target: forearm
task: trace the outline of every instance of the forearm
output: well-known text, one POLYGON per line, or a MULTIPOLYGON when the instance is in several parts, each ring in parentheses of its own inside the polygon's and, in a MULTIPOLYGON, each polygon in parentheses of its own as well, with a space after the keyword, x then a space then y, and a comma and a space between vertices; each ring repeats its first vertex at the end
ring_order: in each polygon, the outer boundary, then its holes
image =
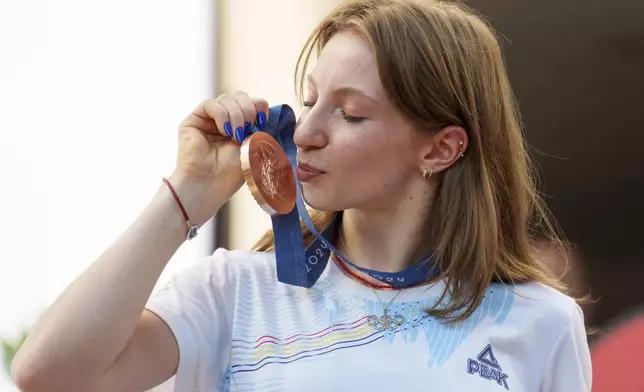
MULTIPOLYGON (((89 382, 94 377, 99 377, 113 363, 132 335, 139 318, 158 278, 169 260, 186 238, 187 228, 181 213, 168 188, 163 184, 148 206, 126 231, 78 278, 63 293, 37 323, 24 346, 16 356, 16 364, 29 372, 41 372, 49 378, 72 378, 89 382)), ((198 210, 197 202, 202 188, 198 183, 186 181, 178 175, 169 178, 187 210, 198 210)))

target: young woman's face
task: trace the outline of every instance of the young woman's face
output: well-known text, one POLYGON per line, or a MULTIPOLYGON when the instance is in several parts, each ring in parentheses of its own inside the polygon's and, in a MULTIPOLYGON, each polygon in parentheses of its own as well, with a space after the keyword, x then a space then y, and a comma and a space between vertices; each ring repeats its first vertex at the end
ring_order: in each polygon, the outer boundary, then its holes
POLYGON ((367 43, 357 35, 350 32, 343 32, 334 36, 322 50, 316 66, 309 77, 305 108, 293 140, 298 148, 298 172, 306 202, 315 209, 326 211, 335 211, 353 208, 389 208, 394 203, 400 203, 407 199, 409 187, 421 177, 420 163, 420 134, 409 121, 400 114, 389 100, 380 79, 375 59, 367 43))

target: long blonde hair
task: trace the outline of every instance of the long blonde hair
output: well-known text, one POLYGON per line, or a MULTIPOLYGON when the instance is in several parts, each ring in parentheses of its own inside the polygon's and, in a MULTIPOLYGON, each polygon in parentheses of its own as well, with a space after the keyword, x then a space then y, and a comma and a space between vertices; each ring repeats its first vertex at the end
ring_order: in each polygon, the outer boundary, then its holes
MULTIPOLYGON (((305 75, 313 52, 317 55, 331 38, 340 31, 350 30, 360 35, 371 47, 376 59, 382 83, 392 103, 420 129, 435 132, 448 125, 462 126, 470 136, 466 155, 442 174, 433 205, 431 221, 434 231, 427 236, 437 244, 435 253, 447 286, 439 303, 448 296, 448 304, 428 310, 432 315, 453 321, 464 320, 479 306, 490 283, 497 282, 518 283, 536 281, 561 289, 557 281, 536 258, 532 241, 538 235, 562 249, 567 249, 536 187, 536 176, 529 158, 515 101, 504 64, 499 43, 492 28, 473 11, 462 5, 451 2, 424 0, 361 0, 344 2, 326 17, 310 36, 298 59, 295 82, 298 95, 303 97, 305 75)), ((270 251, 274 249, 272 232, 268 232, 253 248, 257 251, 270 251)), ((321 228, 331 220, 332 212, 311 211, 316 227, 321 228)), ((313 239, 310 231, 302 225, 306 243, 313 239)))

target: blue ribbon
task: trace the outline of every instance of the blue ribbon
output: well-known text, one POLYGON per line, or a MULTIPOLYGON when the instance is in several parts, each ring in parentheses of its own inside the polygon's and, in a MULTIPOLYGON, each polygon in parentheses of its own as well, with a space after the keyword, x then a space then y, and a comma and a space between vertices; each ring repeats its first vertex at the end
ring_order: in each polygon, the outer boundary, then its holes
MULTIPOLYGON (((274 230, 278 280, 284 283, 309 288, 313 286, 325 269, 332 252, 344 262, 362 272, 382 282, 398 288, 402 288, 420 284, 437 275, 439 271, 431 255, 403 271, 394 273, 376 271, 357 266, 338 252, 332 244, 342 219, 342 212, 336 212, 331 222, 323 229, 321 233, 317 231, 306 208, 302 195, 299 181, 296 181, 297 192, 296 206, 289 214, 272 216, 272 225, 274 230), (301 218, 314 236, 313 242, 305 249, 300 222, 301 218)), ((295 115, 291 107, 287 105, 278 105, 270 108, 267 124, 265 131, 275 138, 286 152, 296 178, 297 150, 293 140, 296 123, 295 115)))

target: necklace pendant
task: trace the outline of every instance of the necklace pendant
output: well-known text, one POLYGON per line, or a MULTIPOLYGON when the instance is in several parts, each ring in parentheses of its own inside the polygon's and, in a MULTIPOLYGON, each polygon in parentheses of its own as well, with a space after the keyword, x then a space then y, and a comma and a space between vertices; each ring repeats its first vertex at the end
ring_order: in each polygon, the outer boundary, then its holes
POLYGON ((394 331, 406 322, 404 316, 396 314, 392 317, 387 314, 383 314, 382 316, 378 317, 374 315, 369 316, 367 319, 368 324, 378 331, 394 331))

